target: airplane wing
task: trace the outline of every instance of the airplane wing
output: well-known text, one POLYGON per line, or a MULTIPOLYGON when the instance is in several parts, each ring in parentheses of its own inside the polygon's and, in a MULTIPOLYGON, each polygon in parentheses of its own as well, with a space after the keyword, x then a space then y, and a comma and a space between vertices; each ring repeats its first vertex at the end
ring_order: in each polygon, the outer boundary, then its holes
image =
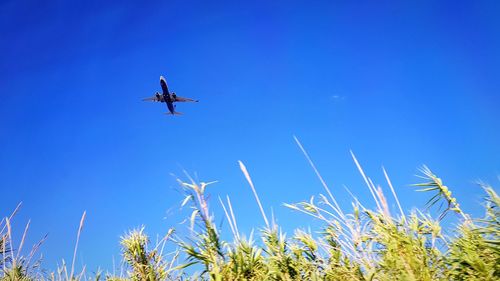
POLYGON ((181 97, 176 95, 174 99, 174 102, 199 102, 199 100, 196 100, 188 98, 181 97))
POLYGON ((163 90, 163 94, 170 94, 168 88, 166 80, 163 76, 160 76, 160 82, 162 90, 163 90))
POLYGON ((155 96, 150 97, 142 99, 143 101, 147 101, 160 102, 162 101, 162 97, 161 96, 159 97, 155 95, 155 96))

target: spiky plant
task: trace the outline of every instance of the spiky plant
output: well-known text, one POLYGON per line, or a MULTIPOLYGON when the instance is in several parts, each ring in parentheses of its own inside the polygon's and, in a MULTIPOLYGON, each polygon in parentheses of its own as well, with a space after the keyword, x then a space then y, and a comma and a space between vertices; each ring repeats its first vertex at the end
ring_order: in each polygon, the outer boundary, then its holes
MULTIPOLYGON (((365 281, 406 280, 422 281, 439 280, 500 280, 500 198, 492 187, 481 183, 487 195, 485 199, 486 215, 480 219, 474 219, 461 208, 451 191, 430 169, 424 166, 421 171, 424 182, 416 184, 420 191, 431 195, 425 212, 414 210, 408 213, 404 212, 385 169, 382 169, 397 206, 397 214, 392 210, 381 186, 377 185, 366 175, 353 153, 353 159, 373 199, 373 208, 368 208, 353 196, 351 212, 341 207, 302 146, 298 143, 318 176, 326 192, 307 201, 284 205, 294 211, 307 215, 323 224, 317 232, 299 229, 288 237, 276 222, 268 219, 246 167, 240 161, 240 167, 252 190, 264 222, 263 228, 246 236, 240 232, 229 196, 225 202, 219 198, 232 235, 232 240, 226 241, 222 239, 222 228, 216 226, 213 212, 209 209, 209 197, 205 190, 210 183, 199 183, 190 178, 188 182, 179 181, 186 195, 181 205, 189 207, 191 211, 188 220, 190 233, 185 237, 175 236, 172 228, 157 245, 152 245, 143 227, 129 232, 121 238, 122 258, 129 271, 123 276, 104 275, 106 281, 213 280, 258 281, 262 280, 313 281, 361 280, 365 281), (168 241, 178 247, 171 255, 163 256, 163 248, 168 241), (453 215, 454 224, 443 229, 443 217, 453 215)), ((34 270, 29 260, 20 253, 28 226, 19 245, 13 246, 10 223, 12 216, 0 221, 0 251, 1 263, 0 280, 51 280, 55 281, 100 280, 102 273, 96 273, 93 279, 85 276, 85 267, 80 274, 74 274, 74 266, 79 237, 85 216, 85 212, 81 220, 70 271, 64 262, 56 271, 46 276, 34 270)))
POLYGON ((167 276, 166 267, 160 255, 157 250, 148 250, 149 238, 144 232, 144 227, 131 231, 121 238, 122 252, 124 261, 127 263, 131 270, 129 274, 130 279, 136 281, 154 281, 165 280, 167 276))
POLYGON ((453 280, 500 280, 500 226, 499 209, 500 199, 496 192, 490 187, 486 185, 485 190, 488 195, 486 199, 486 215, 484 219, 477 220, 473 223, 466 221, 459 226, 456 239, 451 243, 446 262, 449 267, 446 275, 453 280))
POLYGON ((226 262, 226 256, 223 248, 225 243, 221 240, 219 232, 213 221, 213 217, 209 211, 208 201, 205 195, 206 187, 211 183, 203 183, 197 184, 192 178, 190 183, 179 181, 185 192, 186 196, 183 202, 182 206, 190 202, 192 211, 190 218, 190 228, 192 233, 191 242, 187 242, 179 240, 179 245, 184 251, 188 258, 189 263, 181 267, 186 267, 195 264, 201 264, 203 267, 202 275, 207 274, 212 280, 220 280, 223 269, 226 262))
POLYGON ((249 240, 241 239, 237 240, 227 248, 228 261, 225 267, 226 276, 231 276, 230 280, 264 280, 267 273, 267 267, 266 262, 262 254, 262 248, 255 246, 251 237, 249 240))
POLYGON ((17 264, 17 265, 9 267, 8 269, 4 271, 3 275, 0 279, 2 281, 31 281, 36 279, 33 279, 28 276, 26 268, 19 264, 17 264))

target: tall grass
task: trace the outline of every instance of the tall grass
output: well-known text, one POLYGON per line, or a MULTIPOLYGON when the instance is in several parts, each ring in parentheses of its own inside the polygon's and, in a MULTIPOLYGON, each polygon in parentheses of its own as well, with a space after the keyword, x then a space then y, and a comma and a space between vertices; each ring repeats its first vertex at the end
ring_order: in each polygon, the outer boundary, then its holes
POLYGON ((322 227, 314 232, 298 229, 288 236, 273 219, 269 219, 263 208, 249 172, 243 163, 238 163, 253 193, 264 223, 258 231, 245 235, 238 230, 238 221, 229 197, 218 200, 227 221, 232 239, 224 240, 221 235, 224 230, 217 226, 208 198, 207 189, 211 183, 197 182, 190 178, 186 181, 178 181, 186 196, 180 205, 191 209, 188 219, 190 235, 178 236, 173 228, 158 242, 152 244, 143 227, 129 231, 121 237, 123 273, 118 275, 109 273, 86 276, 85 269, 76 275, 74 266, 79 238, 85 217, 85 212, 80 223, 69 275, 65 262, 54 272, 45 274, 36 261, 35 254, 43 241, 34 246, 27 256, 23 256, 24 241, 29 227, 28 223, 19 244, 14 245, 11 225, 11 221, 18 209, 0 222, 0 280, 247 280, 467 280, 500 280, 500 223, 499 214, 500 198, 492 187, 484 183, 480 184, 485 192, 484 203, 485 213, 482 218, 473 218, 463 210, 449 187, 426 166, 421 169, 421 182, 414 185, 417 191, 427 194, 429 199, 425 210, 436 210, 432 213, 417 210, 405 212, 398 199, 387 172, 383 170, 392 199, 387 198, 382 188, 374 183, 364 172, 356 157, 352 154, 353 159, 375 203, 376 209, 367 208, 353 196, 351 210, 342 209, 302 145, 296 140, 324 188, 327 195, 320 194, 302 202, 283 204, 299 216, 307 215, 321 222, 322 227), (444 231, 442 219, 452 214, 457 222, 444 231), (173 245, 178 249, 170 253, 164 253, 165 244, 173 245), (388 203, 394 200, 398 211, 393 215, 388 203), (443 205, 441 209, 429 207, 443 205))

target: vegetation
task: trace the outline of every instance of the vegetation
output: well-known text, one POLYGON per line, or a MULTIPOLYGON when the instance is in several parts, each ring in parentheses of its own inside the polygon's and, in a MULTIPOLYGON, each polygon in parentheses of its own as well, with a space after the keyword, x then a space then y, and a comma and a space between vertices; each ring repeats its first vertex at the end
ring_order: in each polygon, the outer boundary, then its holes
MULTIPOLYGON (((493 188, 485 184, 481 184, 486 194, 484 202, 485 214, 483 218, 474 219, 464 212, 448 187, 426 167, 421 169, 423 182, 414 185, 418 191, 431 194, 427 208, 442 204, 446 207, 433 216, 417 210, 406 214, 401 206, 387 174, 384 170, 388 186, 398 207, 398 215, 391 214, 387 198, 380 187, 376 187, 363 171, 353 154, 354 160, 376 204, 376 209, 365 208, 354 196, 351 213, 341 209, 318 172, 327 195, 320 195, 307 201, 284 205, 293 210, 312 217, 322 222, 323 228, 314 233, 298 229, 289 238, 273 220, 268 220, 251 179, 244 165, 240 161, 240 166, 252 189, 266 225, 255 236, 253 232, 247 238, 238 231, 238 226, 229 197, 226 201, 219 199, 232 234, 232 242, 221 239, 221 229, 215 225, 213 215, 210 211, 206 190, 210 183, 198 183, 189 178, 187 182, 179 181, 186 194, 181 206, 191 207, 192 212, 188 219, 192 235, 180 238, 172 229, 157 243, 152 244, 145 232, 144 227, 130 231, 121 238, 123 261, 127 270, 122 276, 99 273, 87 278, 84 268, 79 274, 74 271, 74 258, 69 271, 64 262, 54 273, 44 273, 34 257, 43 240, 35 246, 28 255, 23 256, 23 241, 29 226, 29 222, 19 245, 13 245, 10 222, 17 211, 0 222, 0 280, 211 280, 430 280, 500 280, 500 225, 499 214, 500 198, 493 188), (452 214, 456 215, 456 226, 445 234, 442 229, 442 218, 452 214), (162 254, 166 243, 172 243, 178 247, 174 253, 162 254)), ((75 258, 80 234, 85 218, 85 213, 80 223, 75 250, 75 258)), ((307 154, 303 151, 313 168, 317 172, 307 154)))

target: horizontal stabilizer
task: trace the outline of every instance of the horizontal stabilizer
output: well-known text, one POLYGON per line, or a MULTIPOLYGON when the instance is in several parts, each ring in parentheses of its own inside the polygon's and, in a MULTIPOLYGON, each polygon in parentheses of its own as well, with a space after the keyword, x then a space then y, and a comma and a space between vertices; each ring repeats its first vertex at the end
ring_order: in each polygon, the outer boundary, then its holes
POLYGON ((169 112, 165 113, 167 115, 183 115, 183 113, 174 111, 173 113, 169 112))

